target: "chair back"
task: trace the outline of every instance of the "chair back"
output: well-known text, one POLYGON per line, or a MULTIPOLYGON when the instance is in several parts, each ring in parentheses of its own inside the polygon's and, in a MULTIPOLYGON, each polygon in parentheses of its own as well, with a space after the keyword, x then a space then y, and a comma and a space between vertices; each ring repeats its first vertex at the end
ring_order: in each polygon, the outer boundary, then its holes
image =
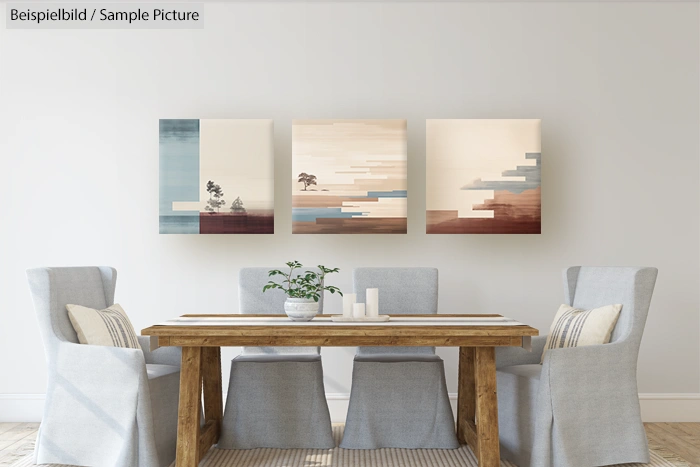
POLYGON ((638 350, 643 333, 654 288, 658 270, 652 267, 590 267, 576 266, 564 269, 565 299, 567 304, 574 307, 584 309, 590 309, 613 304, 622 304, 622 309, 615 327, 611 336, 611 342, 628 342, 638 350))
MULTIPOLYGON (((273 267, 249 267, 240 269, 239 276, 239 313, 244 314, 284 314, 284 306, 287 296, 282 290, 277 289, 273 289, 263 292, 263 287, 271 280, 277 282, 281 282, 281 276, 268 276, 269 271, 277 268, 273 267)), ((294 273, 295 278, 304 272, 309 271, 320 273, 321 271, 317 268, 302 268, 294 273)), ((323 292, 319 300, 319 314, 323 314, 323 292)), ((284 270, 282 267, 277 269, 284 270)))
POLYGON ((417 267, 415 268, 356 268, 353 272, 353 287, 356 294, 358 303, 366 303, 366 288, 379 288, 379 314, 436 314, 438 302, 438 270, 434 268, 417 267))
POLYGON ((114 298, 117 274, 115 269, 110 267, 62 267, 58 268, 36 268, 27 270, 27 275, 37 317, 48 361, 54 355, 56 347, 60 341, 78 343, 78 337, 70 321, 66 307, 67 304, 75 304, 97 309, 103 309, 114 304, 114 298))
MULTIPOLYGON (((263 292, 263 287, 271 280, 279 282, 282 276, 268 276, 269 271, 277 268, 273 267, 250 267, 239 270, 239 314, 284 314, 284 306, 287 296, 282 290, 273 289, 263 292)), ((300 354, 317 353, 321 350, 316 347, 244 347, 243 354, 300 354)), ((319 268, 302 268, 293 275, 298 276, 307 271, 320 272, 319 268)), ((323 292, 319 300, 319 314, 323 314, 323 292)))
MULTIPOLYGON (((438 308, 438 270, 434 268, 420 267, 408 268, 357 268, 353 270, 353 288, 357 296, 357 303, 366 303, 366 288, 378 288, 379 314, 437 314, 438 308)), ((358 355, 385 354, 434 354, 434 347, 377 347, 358 347, 358 355)))

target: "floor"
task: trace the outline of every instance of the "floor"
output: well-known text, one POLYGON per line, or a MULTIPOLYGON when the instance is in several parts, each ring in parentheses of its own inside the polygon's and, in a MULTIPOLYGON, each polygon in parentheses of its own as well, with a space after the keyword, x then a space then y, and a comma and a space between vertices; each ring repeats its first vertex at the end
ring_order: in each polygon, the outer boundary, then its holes
MULTIPOLYGON (((661 446, 670 452, 683 459, 694 467, 700 467, 700 423, 647 423, 645 426, 650 444, 661 446)), ((11 465, 19 458, 24 457, 33 444, 38 429, 39 423, 0 423, 0 467, 6 467, 11 465)))

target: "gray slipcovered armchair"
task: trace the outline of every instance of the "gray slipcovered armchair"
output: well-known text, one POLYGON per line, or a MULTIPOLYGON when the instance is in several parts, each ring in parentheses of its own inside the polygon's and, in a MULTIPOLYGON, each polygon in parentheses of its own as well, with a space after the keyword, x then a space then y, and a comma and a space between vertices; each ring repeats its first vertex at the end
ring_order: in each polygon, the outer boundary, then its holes
POLYGON ((647 439, 641 419, 636 376, 638 352, 657 275, 657 268, 607 267, 577 267, 564 270, 565 303, 577 308, 588 309, 620 303, 623 307, 609 344, 547 350, 542 366, 540 362, 547 336, 534 337, 531 354, 521 348, 496 348, 501 456, 521 467, 587 467, 626 463, 649 463, 647 439))
POLYGON ((40 268, 27 270, 27 274, 45 350, 48 369, 48 384, 43 418, 35 445, 34 460, 35 464, 66 464, 79 466, 162 467, 170 465, 175 458, 181 353, 179 348, 162 348, 150 353, 148 337, 139 337, 140 349, 80 345, 65 308, 65 304, 77 304, 101 310, 114 304, 116 270, 108 267, 74 267, 70 268, 40 268))
MULTIPOLYGON (((288 448, 307 448, 330 449, 335 447, 329 411, 325 397, 321 356, 319 347, 271 347, 243 347, 243 353, 232 360, 228 392, 221 433, 217 447, 221 449, 288 448)), ((268 271, 275 268, 241 268, 239 275, 240 314, 279 314, 283 312, 286 295, 282 290, 274 289, 263 293, 263 287, 269 280, 268 271)), ((319 303, 319 313, 323 312, 321 299, 319 303)), ((317 272, 316 268, 302 268, 317 272)))

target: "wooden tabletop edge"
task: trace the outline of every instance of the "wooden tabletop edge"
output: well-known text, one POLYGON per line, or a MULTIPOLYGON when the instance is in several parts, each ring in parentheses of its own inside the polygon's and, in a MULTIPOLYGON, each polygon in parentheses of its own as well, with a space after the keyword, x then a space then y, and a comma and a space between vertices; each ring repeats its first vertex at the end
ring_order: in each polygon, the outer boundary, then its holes
MULTIPOLYGON (((215 334, 220 335, 221 331, 231 330, 231 326, 184 326, 180 325, 172 326, 163 325, 161 326, 151 326, 141 330, 141 336, 155 335, 184 336, 198 334, 215 334)), ((535 337, 539 335, 539 330, 527 325, 499 326, 479 326, 468 328, 482 335, 535 337)), ((317 336, 320 330, 328 330, 328 327, 312 326, 307 327, 295 325, 293 326, 276 326, 272 327, 254 326, 238 327, 237 329, 247 331, 249 335, 260 335, 260 328, 276 330, 274 334, 292 332, 296 337, 317 336), (311 335, 303 332, 311 330, 311 335)), ((400 331, 404 333, 408 331, 416 331, 415 334, 425 335, 425 327, 419 326, 404 326, 394 325, 390 327, 386 326, 366 325, 355 327, 346 325, 334 327, 332 335, 343 335, 343 330, 347 331, 386 332, 390 335, 394 331, 400 331)), ((444 334, 465 330, 465 326, 441 326, 433 326, 431 330, 444 334)))
MULTIPOLYGON (((412 318, 418 317, 439 318, 443 317, 458 318, 468 318, 472 317, 491 318, 503 318, 503 316, 498 314, 443 314, 439 313, 437 314, 391 314, 387 316, 399 318, 407 317, 412 318)), ((183 318, 201 318, 205 317, 220 318, 256 318, 260 317, 273 318, 284 318, 288 316, 284 314, 185 314, 178 317, 183 318)), ((317 316, 324 317, 340 316, 341 314, 322 313, 317 316)))

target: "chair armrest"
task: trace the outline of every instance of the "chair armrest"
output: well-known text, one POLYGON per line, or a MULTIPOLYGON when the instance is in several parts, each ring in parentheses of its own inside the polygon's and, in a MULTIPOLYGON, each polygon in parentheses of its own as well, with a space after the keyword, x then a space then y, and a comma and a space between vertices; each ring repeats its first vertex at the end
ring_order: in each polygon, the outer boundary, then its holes
POLYGON ((150 350, 150 336, 138 336, 138 340, 144 355, 145 361, 148 364, 163 364, 176 366, 180 367, 181 363, 181 347, 161 347, 153 351, 150 350))
MULTIPOLYGON (((543 373, 546 367, 551 383, 559 385, 563 382, 573 391, 589 392, 591 381, 595 381, 596 392, 606 386, 613 393, 619 393, 625 389, 634 390, 635 398, 637 393, 636 376, 636 366, 638 349, 623 340, 622 342, 577 347, 559 348, 548 350, 543 361, 543 373)), ((606 390, 603 394, 609 395, 606 390)))
MULTIPOLYGON (((554 418, 560 432, 576 432, 583 424, 596 427, 612 436, 623 436, 643 444, 646 440, 643 427, 637 386, 636 369, 638 346, 624 341, 615 343, 548 350, 545 355, 540 378, 540 392, 537 402, 548 408, 550 414, 540 420, 543 425, 538 425, 537 430, 543 434, 552 433, 545 428, 554 418)), ((589 438, 577 438, 578 442, 585 444, 593 441, 589 438)))
POLYGON ((496 347, 496 367, 500 368, 509 366, 529 364, 536 364, 540 363, 547 336, 534 336, 532 339, 532 351, 528 351, 521 347, 496 347))
POLYGON ((57 353, 55 361, 57 369, 71 372, 78 370, 84 373, 108 366, 113 366, 110 370, 119 369, 128 369, 129 372, 137 372, 144 368, 145 361, 142 352, 138 349, 83 344, 61 341, 58 346, 57 353))
POLYGON ((54 379, 56 384, 75 397, 84 401, 105 401, 106 405, 118 405, 119 400, 135 399, 138 393, 140 385, 147 381, 146 367, 143 353, 138 349, 78 344, 64 341, 59 343, 53 364, 49 369, 50 376, 54 379), (114 403, 106 402, 111 398, 116 398, 114 403))
POLYGON ((138 414, 151 414, 148 379, 143 352, 139 349, 86 345, 63 341, 57 343, 54 351, 48 360, 48 382, 44 416, 42 420, 43 443, 38 444, 35 455, 40 463, 52 462, 55 457, 54 445, 66 449, 64 458, 80 458, 83 465, 105 465, 105 459, 126 461, 124 444, 137 439, 138 429, 153 430, 147 417, 138 414), (52 443, 47 445, 46 439, 52 443))

